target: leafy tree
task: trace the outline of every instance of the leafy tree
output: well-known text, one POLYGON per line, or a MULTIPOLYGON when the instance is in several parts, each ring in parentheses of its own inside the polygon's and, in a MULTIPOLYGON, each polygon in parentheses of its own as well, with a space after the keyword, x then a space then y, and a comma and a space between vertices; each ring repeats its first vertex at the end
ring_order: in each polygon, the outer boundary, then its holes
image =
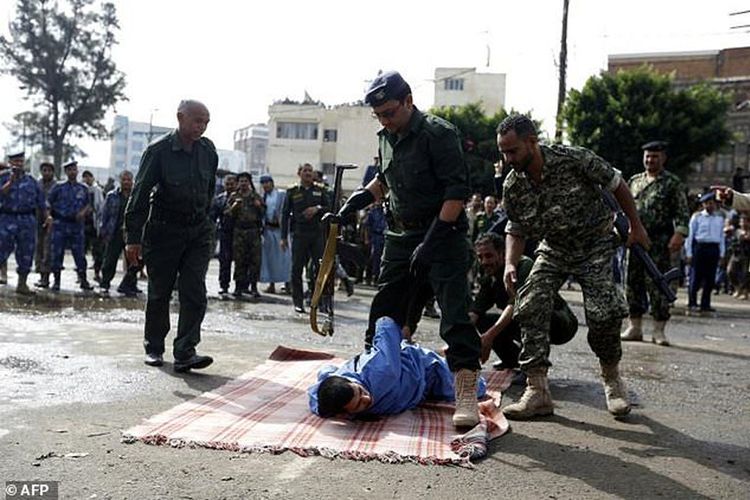
POLYGON ((684 178, 690 165, 715 152, 727 144, 732 136, 725 122, 730 99, 718 90, 704 83, 677 90, 672 84, 672 76, 658 74, 647 66, 639 69, 590 77, 581 90, 570 90, 564 110, 564 117, 568 126, 568 137, 572 143, 591 149, 622 170, 626 178, 643 170, 640 145, 651 140, 664 140, 670 143, 668 168, 684 178))
MULTIPOLYGON (((496 137, 496 130, 499 123, 509 115, 517 112, 513 110, 509 112, 503 109, 490 116, 485 114, 481 104, 477 102, 461 106, 444 106, 431 109, 430 113, 445 119, 457 127, 461 135, 466 161, 469 166, 472 189, 485 195, 495 192, 494 182, 495 170, 495 165, 499 160, 496 137)), ((541 122, 536 122, 538 128, 541 122)))
MULTIPOLYGON (((114 5, 108 2, 94 4, 94 0, 17 0, 15 16, 10 24, 10 37, 0 36, 0 55, 3 61, 2 72, 15 76, 33 109, 18 116, 17 121, 25 125, 27 141, 32 140, 41 146, 45 154, 52 154, 58 173, 66 152, 75 150, 73 139, 87 137, 103 139, 110 135, 102 122, 107 110, 126 98, 124 94, 125 79, 111 58, 112 47, 116 44, 115 33, 119 28, 114 5)), ((18 136, 18 124, 10 129, 18 136)))

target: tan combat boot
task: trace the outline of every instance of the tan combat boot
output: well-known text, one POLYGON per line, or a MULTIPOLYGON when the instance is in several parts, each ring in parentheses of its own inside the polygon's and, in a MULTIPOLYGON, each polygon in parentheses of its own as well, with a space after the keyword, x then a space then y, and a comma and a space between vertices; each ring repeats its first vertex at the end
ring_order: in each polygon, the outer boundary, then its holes
POLYGON ((522 396, 518 401, 503 408, 502 410, 506 417, 517 420, 528 419, 537 416, 553 415, 553 404, 548 386, 547 371, 547 367, 536 367, 526 371, 527 379, 527 386, 522 396))
POLYGON ((454 426, 459 427, 473 427, 479 423, 479 418, 477 394, 477 383, 479 370, 461 369, 455 373, 455 397, 456 401, 454 414, 452 418, 454 426))
POLYGON ((666 321, 654 321, 654 328, 652 336, 652 342, 658 345, 663 346, 669 346, 670 344, 665 335, 666 321))
POLYGON ((36 293, 30 289, 27 284, 27 274, 18 274, 18 280, 16 289, 16 293, 20 295, 33 295, 36 293))
POLYGON ((627 389, 619 374, 619 362, 615 362, 606 364, 600 360, 601 372, 608 411, 615 416, 623 416, 630 412, 631 408, 628 400, 627 389))
POLYGON ((643 336, 642 327, 642 317, 629 317, 629 324, 625 331, 621 335, 621 340, 626 341, 642 341, 643 336))

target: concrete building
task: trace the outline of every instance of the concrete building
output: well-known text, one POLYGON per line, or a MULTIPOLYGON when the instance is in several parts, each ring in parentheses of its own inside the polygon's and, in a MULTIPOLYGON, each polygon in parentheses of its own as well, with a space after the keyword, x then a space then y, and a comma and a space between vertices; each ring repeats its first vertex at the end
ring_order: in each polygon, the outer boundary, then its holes
POLYGON ((138 169, 142 153, 150 142, 164 134, 173 131, 174 127, 159 126, 144 122, 131 121, 127 116, 117 115, 114 119, 109 168, 111 176, 117 177, 121 171, 127 169, 135 173, 138 169))
POLYGON ((750 47, 742 47, 719 50, 692 52, 683 52, 611 55, 608 59, 608 72, 613 73, 619 70, 635 69, 646 64, 661 73, 674 75, 674 84, 676 88, 682 88, 701 82, 708 82, 731 95, 733 105, 728 113, 728 125, 733 134, 733 141, 721 151, 694 165, 687 179, 688 185, 693 191, 715 183, 731 184, 732 177, 737 168, 742 168, 746 174, 750 167, 750 47))
MULTIPOLYGON (((244 172, 249 172, 246 155, 243 151, 231 150, 217 149, 218 163, 218 170, 222 170, 235 173, 244 172)), ((254 178, 257 178, 256 173, 252 172, 254 178)))
POLYGON ((505 106, 506 75, 499 73, 478 73, 475 68, 436 68, 434 84, 434 106, 460 106, 481 101, 485 113, 491 115, 501 110, 505 106))
POLYGON ((269 133, 267 124, 253 124, 246 127, 239 129, 234 132, 234 150, 245 153, 247 170, 255 177, 265 172, 269 133))
POLYGON ((354 163, 360 166, 359 170, 348 172, 343 181, 344 190, 350 191, 357 187, 361 181, 365 168, 377 154, 376 132, 381 128, 379 122, 372 117, 370 107, 360 103, 327 106, 307 98, 302 103, 289 100, 277 101, 269 107, 269 132, 266 169, 273 176, 277 186, 282 187, 298 182, 297 169, 300 164, 309 163, 317 170, 322 170, 332 183, 335 164, 354 163))

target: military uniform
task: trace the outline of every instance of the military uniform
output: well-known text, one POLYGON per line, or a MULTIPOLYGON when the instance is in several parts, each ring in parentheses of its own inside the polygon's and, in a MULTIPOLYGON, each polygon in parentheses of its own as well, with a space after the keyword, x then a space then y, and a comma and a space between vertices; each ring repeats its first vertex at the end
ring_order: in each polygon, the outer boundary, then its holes
MULTIPOLYGON (((689 212, 683 182, 674 174, 663 169, 654 180, 645 172, 634 175, 628 182, 641 220, 652 241, 649 254, 660 271, 665 272, 671 268, 670 252, 668 245, 673 234, 677 232, 684 236, 688 235, 689 212)), ((655 321, 665 321, 670 318, 669 303, 659 291, 651 279, 647 277, 642 263, 628 252, 627 265, 627 282, 626 293, 631 317, 640 318, 647 310, 648 301, 651 306, 651 313, 655 321)))
POLYGON ((540 240, 537 256, 527 281, 519 288, 514 316, 520 323, 523 342, 520 364, 523 369, 549 366, 549 330, 555 295, 568 276, 572 275, 582 286, 586 319, 589 328, 588 341, 591 348, 604 364, 617 363, 621 357, 620 329, 622 320, 627 314, 624 298, 612 280, 612 259, 617 243, 613 231, 613 214, 602 200, 597 189, 599 185, 613 192, 622 180, 619 172, 593 153, 585 149, 562 146, 540 146, 543 159, 541 184, 535 185, 526 173, 510 172, 504 183, 504 200, 509 220, 506 233, 540 240))
MULTIPOLYGON (((37 228, 37 242, 34 259, 36 272, 42 274, 42 284, 48 280, 48 276, 51 271, 50 266, 50 252, 51 234, 44 225, 44 222, 40 216, 37 228)), ((37 182, 39 187, 42 191, 46 202, 50 191, 56 183, 54 178, 47 182, 40 178, 37 182)))
POLYGON ((233 242, 233 221, 231 216, 226 211, 229 194, 225 191, 214 197, 210 212, 210 220, 216 224, 219 241, 219 282, 221 291, 225 292, 229 289, 231 274, 231 265, 233 258, 232 248, 233 242))
POLYGON ((175 360, 187 360, 195 355, 195 348, 200 341, 200 329, 207 305, 205 278, 211 252, 213 225, 209 219, 209 209, 215 190, 218 158, 214 144, 205 136, 194 142, 190 150, 185 149, 176 130, 151 143, 142 156, 134 187, 125 212, 126 244, 143 244, 143 258, 148 270, 148 294, 144 335, 144 346, 147 354, 160 355, 164 352, 164 340, 170 328, 169 308, 172 291, 177 279, 180 302, 179 322, 173 350, 175 360))
POLYGON ((478 237, 487 232, 494 224, 502 219, 504 214, 497 211, 494 211, 489 215, 485 212, 480 213, 475 217, 471 233, 472 241, 476 241, 478 237))
POLYGON ((252 285, 254 290, 260 274, 261 260, 261 234, 264 212, 261 198, 256 192, 252 190, 244 194, 237 190, 230 198, 229 212, 233 220, 233 239, 232 252, 235 264, 235 274, 234 278, 238 291, 248 290, 248 285, 252 285), (241 200, 238 204, 234 204, 237 199, 241 200), (255 202, 260 202, 260 206, 256 206, 255 202))
POLYGON ((85 253, 84 222, 77 217, 85 208, 90 206, 90 200, 88 188, 85 184, 78 182, 60 181, 51 189, 47 200, 54 221, 51 238, 51 271, 57 275, 62 268, 65 249, 69 247, 76 263, 76 269, 79 274, 86 272, 87 264, 85 253))
MULTIPOLYGON (((45 211, 44 194, 33 177, 24 173, 20 178, 13 180, 7 193, 0 192, 0 263, 6 262, 10 254, 15 251, 15 256, 18 267, 17 271, 20 276, 27 276, 31 269, 36 242, 37 210, 45 211)), ((10 170, 0 175, 0 187, 4 186, 14 174, 10 170)))
POLYGON ((287 189, 285 203, 282 215, 282 240, 288 240, 289 233, 292 232, 292 258, 291 281, 293 300, 295 307, 302 307, 303 301, 302 278, 302 272, 307 262, 312 259, 312 271, 309 278, 314 281, 324 247, 324 228, 320 221, 321 215, 330 209, 330 201, 326 189, 314 183, 307 188, 300 184, 287 189), (309 207, 321 206, 321 210, 309 220, 302 213, 309 207))
MULTIPOLYGON (((404 325, 408 314, 409 298, 419 286, 417 278, 410 273, 410 259, 417 246, 422 243, 430 226, 439 214, 445 200, 464 200, 470 195, 468 170, 465 164, 458 134, 454 126, 438 117, 424 114, 414 107, 404 135, 400 137, 384 129, 379 132, 379 179, 389 188, 389 209, 394 222, 385 235, 385 242, 378 285, 379 289, 372 302, 366 341, 371 342, 375 331, 375 323, 380 317, 390 316, 399 324, 404 325)), ((478 335, 468 316, 470 293, 466 277, 472 258, 470 243, 466 234, 469 226, 463 209, 454 225, 459 229, 449 235, 432 262, 427 277, 441 309, 440 335, 448 343, 447 358, 451 370, 455 372, 461 369, 478 370, 481 345, 478 335)))
MULTIPOLYGON (((115 275, 117 264, 125 246, 123 231, 124 213, 129 196, 126 195, 118 188, 107 194, 102 212, 102 225, 100 231, 101 240, 105 243, 100 285, 103 290, 108 290, 112 279, 115 275)), ((128 264, 128 269, 117 290, 128 295, 134 295, 137 291, 137 274, 140 267, 128 264)))
MULTIPOLYGON (((485 275, 479 278, 479 290, 469 310, 478 316, 476 325, 480 332, 485 332, 499 321, 500 314, 487 312, 494 306, 502 310, 508 306, 510 299, 502 279, 503 273, 502 269, 495 275, 485 275)), ((548 329, 550 343, 557 345, 565 344, 572 339, 578 329, 578 322, 576 317, 559 293, 555 293, 553 297, 554 302, 551 319, 548 329)), ((503 368, 514 368, 518 366, 518 359, 520 354, 521 332, 518 321, 514 319, 495 339, 493 343, 493 350, 503 363, 503 368)), ((526 281, 533 265, 533 259, 522 255, 517 266, 517 286, 521 287, 526 281)))

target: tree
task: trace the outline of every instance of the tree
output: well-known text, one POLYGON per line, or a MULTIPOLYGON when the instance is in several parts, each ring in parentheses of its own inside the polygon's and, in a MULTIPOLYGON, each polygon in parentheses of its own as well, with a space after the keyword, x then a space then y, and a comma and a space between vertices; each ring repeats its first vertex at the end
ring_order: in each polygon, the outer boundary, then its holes
POLYGON ((684 177, 690 165, 715 152, 727 144, 732 136, 725 121, 730 99, 718 90, 706 84, 700 84, 681 89, 674 88, 671 76, 659 74, 646 66, 635 70, 621 71, 614 75, 605 73, 589 78, 581 90, 571 90, 564 111, 571 143, 591 149, 620 169, 626 178, 643 171, 640 145, 650 140, 664 140, 670 143, 668 166, 671 171, 684 177))
POLYGON ((111 58, 112 47, 116 44, 115 33, 119 28, 114 5, 108 2, 94 4, 94 0, 72 0, 52 2, 48 0, 17 0, 15 16, 10 24, 10 37, 0 36, 0 55, 4 63, 2 71, 15 77, 33 109, 17 116, 17 122, 22 119, 27 141, 33 138, 46 154, 52 154, 58 174, 65 152, 75 150, 72 139, 86 137, 104 139, 110 135, 102 122, 107 110, 126 98, 124 93, 125 79, 111 58))
MULTIPOLYGON (((495 172, 495 165, 499 160, 496 137, 496 129, 500 122, 510 114, 516 113, 515 109, 508 112, 504 108, 493 115, 489 116, 484 113, 481 103, 477 102, 461 106, 447 106, 430 109, 430 113, 445 119, 457 127, 461 135, 466 161, 469 166, 471 186, 475 192, 480 192, 484 195, 495 192, 494 180, 495 172)), ((535 122, 539 126, 540 122, 535 122)))

